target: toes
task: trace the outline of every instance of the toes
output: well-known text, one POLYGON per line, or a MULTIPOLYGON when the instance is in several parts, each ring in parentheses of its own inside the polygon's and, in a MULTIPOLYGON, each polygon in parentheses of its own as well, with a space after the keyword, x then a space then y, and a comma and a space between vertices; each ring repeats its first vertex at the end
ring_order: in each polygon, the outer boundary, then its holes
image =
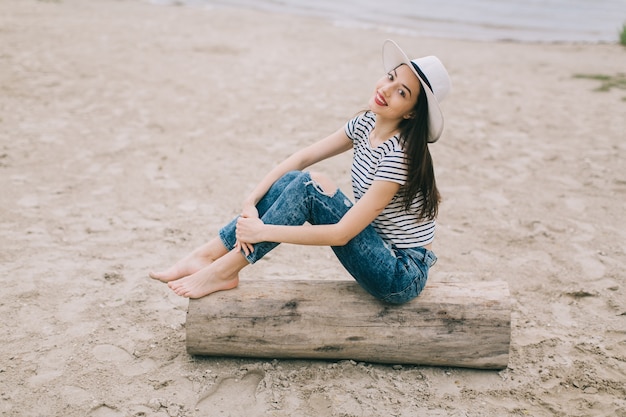
POLYGON ((149 276, 153 279, 160 280, 158 281, 166 282, 174 280, 172 275, 167 273, 167 271, 158 272, 154 272, 150 271, 149 276))
POLYGON ((185 297, 188 297, 189 291, 184 285, 184 283, 179 283, 171 282, 169 283, 168 284, 169 288, 173 290, 177 295, 185 297))

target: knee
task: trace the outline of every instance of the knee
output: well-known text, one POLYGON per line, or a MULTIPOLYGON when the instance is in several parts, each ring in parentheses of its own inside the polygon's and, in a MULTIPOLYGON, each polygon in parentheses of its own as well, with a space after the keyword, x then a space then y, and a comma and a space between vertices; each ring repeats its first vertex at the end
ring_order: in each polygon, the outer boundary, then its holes
POLYGON ((292 180, 298 177, 304 173, 301 171, 295 170, 285 173, 282 177, 282 178, 288 180, 292 180))
POLYGON ((324 194, 332 195, 337 191, 337 187, 332 179, 321 173, 317 172, 310 172, 310 176, 312 180, 316 182, 319 186, 324 194))

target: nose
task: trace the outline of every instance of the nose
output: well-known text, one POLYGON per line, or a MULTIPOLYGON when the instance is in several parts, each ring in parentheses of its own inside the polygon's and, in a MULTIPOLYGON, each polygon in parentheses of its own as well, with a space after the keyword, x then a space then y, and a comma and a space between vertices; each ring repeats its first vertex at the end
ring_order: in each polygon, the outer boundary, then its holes
POLYGON ((393 87, 391 83, 388 83, 384 85, 380 88, 380 91, 384 94, 382 95, 388 96, 389 94, 389 92, 392 88, 393 87))

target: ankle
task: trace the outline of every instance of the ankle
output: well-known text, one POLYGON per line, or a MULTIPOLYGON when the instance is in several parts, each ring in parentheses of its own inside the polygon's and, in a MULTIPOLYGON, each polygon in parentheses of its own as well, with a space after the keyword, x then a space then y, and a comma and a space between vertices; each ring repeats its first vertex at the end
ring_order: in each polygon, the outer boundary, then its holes
POLYGON ((216 278, 222 281, 230 281, 234 279, 238 279, 239 273, 247 263, 244 266, 238 263, 228 262, 217 262, 213 264, 215 268, 214 273, 216 278))

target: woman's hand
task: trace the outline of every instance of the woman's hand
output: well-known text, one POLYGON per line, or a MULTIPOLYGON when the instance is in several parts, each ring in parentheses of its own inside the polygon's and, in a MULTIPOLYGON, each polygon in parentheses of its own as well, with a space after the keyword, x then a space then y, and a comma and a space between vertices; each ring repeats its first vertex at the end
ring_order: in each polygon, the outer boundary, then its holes
POLYGON ((259 216, 258 210, 254 204, 244 204, 241 212, 240 216, 246 218, 258 218, 259 216))
POLYGON ((236 232, 237 244, 242 250, 243 248, 245 254, 248 255, 253 252, 253 248, 252 244, 263 241, 260 235, 264 225, 261 219, 257 217, 242 217, 244 216, 238 218, 236 232))
MULTIPOLYGON (((244 203, 240 216, 240 220, 242 218, 259 218, 258 210, 254 204, 250 204, 244 203)), ((248 255, 253 252, 253 247, 252 243, 256 243, 247 241, 239 239, 239 234, 236 235, 237 239, 235 248, 239 250, 243 250, 246 255, 248 255)))

